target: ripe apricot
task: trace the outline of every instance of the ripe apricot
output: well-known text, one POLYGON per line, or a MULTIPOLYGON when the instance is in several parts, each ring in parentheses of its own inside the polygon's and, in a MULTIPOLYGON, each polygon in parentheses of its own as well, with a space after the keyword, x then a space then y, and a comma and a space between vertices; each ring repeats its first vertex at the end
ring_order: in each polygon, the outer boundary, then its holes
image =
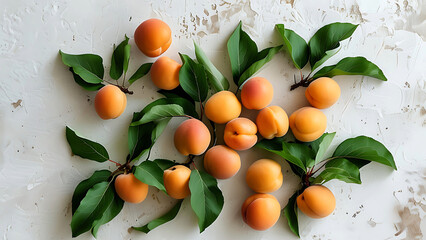
POLYGON ((127 202, 134 203, 138 203, 142 202, 146 198, 148 191, 148 185, 142 182, 135 177, 133 173, 130 173, 126 174, 121 174, 116 177, 115 182, 114 184, 116 193, 118 194, 121 199, 127 202))
POLYGON ((241 101, 245 108, 250 109, 254 109, 259 110, 265 107, 271 103, 273 96, 273 87, 271 83, 267 79, 260 77, 254 77, 246 82, 243 86, 241 90, 241 101))
POLYGON ((310 104, 314 107, 321 109, 327 108, 331 106, 336 103, 340 96, 341 92, 339 85, 332 79, 328 77, 322 77, 317 79, 310 83, 305 92, 305 95, 310 104))
POLYGON ((246 199, 242 206, 241 210, 243 219, 250 227, 256 230, 262 231, 268 229, 273 226, 278 220, 280 216, 281 208, 279 203, 276 198, 272 195, 268 194, 254 194, 246 199))
POLYGON ((126 95, 116 86, 112 85, 106 85, 100 89, 96 95, 94 105, 95 105, 95 109, 98 115, 103 119, 113 119, 119 117, 124 111, 126 107, 127 101, 126 95))
POLYGON ((282 186, 283 180, 283 175, 281 171, 281 166, 275 161, 268 159, 260 159, 251 164, 247 171, 246 176, 246 182, 249 187, 256 192, 263 193, 268 193, 273 192, 277 190, 282 186))
POLYGON ((148 19, 140 24, 135 31, 134 35, 134 39, 136 44, 142 53, 149 57, 156 57, 162 54, 168 49, 171 44, 172 40, 171 30, 169 26, 164 22, 158 19, 148 19))
POLYGON ((292 131, 295 137, 300 141, 305 142, 309 142, 313 141, 317 139, 325 132, 327 124, 327 119, 325 115, 319 110, 315 108, 309 107, 303 107, 293 113, 289 118, 289 124, 292 131))
POLYGON ((277 106, 271 106, 265 108, 261 110, 257 116, 256 120, 256 124, 259 132, 263 137, 267 139, 271 139, 275 137, 279 137, 284 136, 287 132, 289 127, 289 123, 287 114, 281 107, 277 106))
POLYGON ((227 123, 225 127, 224 134, 224 140, 227 146, 228 146, 235 150, 246 150, 250 148, 256 144, 257 140, 257 129, 256 125, 250 120, 246 118, 235 118, 227 123))
POLYGON ((192 155, 199 155, 205 152, 208 147, 210 143, 211 137, 210 133, 208 129, 203 122, 196 119, 188 119, 179 125, 175 132, 174 137, 174 144, 177 150, 182 154, 186 156, 191 154, 192 155))
POLYGON ((166 56, 162 56, 155 61, 151 67, 150 72, 152 81, 158 88, 166 90, 171 90, 179 86, 179 72, 182 65, 166 56))
POLYGON ((325 217, 329 215, 333 212, 335 208, 336 202, 335 198, 333 194, 327 187, 320 185, 316 185, 308 187, 304 191, 304 192, 297 197, 297 205, 300 210, 306 215, 312 218, 321 218, 325 217))
POLYGON ((166 189, 167 194, 173 198, 178 199, 182 199, 189 195, 190 194, 189 183, 189 182, 191 171, 189 168, 183 165, 176 165, 164 171, 163 178, 164 185, 166 189))
POLYGON ((218 145, 209 149, 206 153, 204 157, 204 167, 207 172, 214 177, 218 179, 227 179, 235 175, 239 170, 241 166, 240 156, 237 152, 226 146, 222 145, 218 145))
POLYGON ((205 113, 208 119, 216 123, 221 124, 227 123, 229 121, 236 118, 240 115, 241 111, 241 105, 234 93, 227 91, 221 91, 216 93, 210 97, 207 101, 205 105, 205 113))

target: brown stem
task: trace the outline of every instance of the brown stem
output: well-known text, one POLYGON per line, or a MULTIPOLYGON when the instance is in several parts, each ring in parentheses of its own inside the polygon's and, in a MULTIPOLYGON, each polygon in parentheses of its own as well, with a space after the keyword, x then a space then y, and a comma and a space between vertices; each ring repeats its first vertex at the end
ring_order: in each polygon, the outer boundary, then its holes
POLYGON ((128 89, 123 86, 121 86, 118 84, 118 80, 117 79, 117 84, 115 84, 106 80, 103 81, 111 85, 113 85, 119 88, 123 93, 131 95, 133 94, 133 91, 128 90, 128 89))
POLYGON ((297 83, 295 79, 296 79, 295 75, 294 74, 294 79, 295 83, 290 87, 290 91, 291 91, 301 86, 306 87, 310 86, 309 85, 313 80, 314 79, 310 78, 311 73, 308 74, 308 76, 306 76, 306 79, 303 75, 301 71, 300 74, 301 72, 301 80, 298 82, 297 83))
POLYGON ((121 166, 121 164, 112 160, 109 159, 108 161, 109 161, 116 164, 117 168, 119 166, 121 166))
POLYGON ((194 155, 190 155, 189 154, 188 159, 183 165, 187 166, 188 168, 190 164, 193 163, 195 156, 194 155))

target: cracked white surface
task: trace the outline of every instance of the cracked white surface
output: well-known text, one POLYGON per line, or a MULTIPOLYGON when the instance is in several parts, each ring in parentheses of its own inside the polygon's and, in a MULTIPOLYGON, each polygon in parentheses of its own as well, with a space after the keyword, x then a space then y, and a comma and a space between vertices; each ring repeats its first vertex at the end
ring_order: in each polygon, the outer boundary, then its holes
MULTIPOLYGON (((344 139, 360 135, 368 135, 384 143, 394 155, 398 169, 397 173, 377 164, 371 164, 361 170, 362 185, 348 184, 337 181, 326 183, 336 196, 337 206, 333 214, 323 220, 312 220, 300 214, 300 231, 302 239, 426 239, 426 150, 425 146, 426 130, 426 0, 308 0, 204 1, 190 0, 132 1, 42 0, 36 1, 0 0, 0 130, 0 236, 4 239, 70 239, 71 197, 76 184, 89 176, 95 169, 115 167, 108 163, 101 164, 72 157, 65 139, 65 125, 69 125, 83 135, 104 144, 114 160, 123 161, 127 150, 127 128, 132 112, 137 111, 159 95, 147 77, 131 86, 136 93, 128 98, 128 105, 123 115, 115 120, 103 121, 96 115, 93 105, 94 93, 85 91, 75 84, 70 73, 60 60, 58 50, 73 53, 93 53, 101 55, 108 70, 113 44, 121 41, 126 33, 131 38, 132 52, 129 72, 133 72, 140 64, 149 60, 138 51, 132 39, 134 30, 139 23, 150 17, 161 18, 171 26, 174 42, 165 55, 178 60, 177 51, 193 55, 192 40, 196 41, 224 74, 232 79, 226 49, 226 40, 241 18, 244 28, 262 48, 279 44, 280 40, 273 28, 275 23, 283 23, 307 39, 321 26, 336 21, 352 22, 360 25, 351 39, 344 41, 342 50, 326 63, 334 64, 344 56, 364 56, 382 68, 389 81, 384 83, 367 77, 349 76, 335 78, 342 89, 342 96, 336 105, 324 111, 328 118, 328 131, 337 131, 333 147, 344 139)), ((122 212, 111 222, 100 228, 97 239, 295 239, 283 218, 269 231, 256 232, 244 224, 240 216, 240 207, 244 199, 252 193, 244 183, 244 173, 250 163, 260 157, 279 158, 259 151, 242 152, 243 167, 233 179, 219 182, 225 197, 224 209, 216 222, 200 236, 194 216, 187 200, 176 219, 148 234, 128 231, 130 226, 143 224, 168 210, 174 202, 162 193, 150 188, 149 197, 142 205, 126 204, 122 212)), ((285 53, 280 53, 257 74, 271 80, 275 88, 274 104, 280 105, 289 113, 307 104, 301 88, 289 93, 293 75, 298 73, 285 53)), ((174 119, 153 150, 153 156, 181 160, 181 156, 172 148, 172 130, 180 121, 174 119)), ((296 186, 297 179, 290 171, 287 164, 283 164, 284 186, 274 194, 284 207, 296 186)), ((91 239, 90 234, 84 234, 76 239, 91 239)), ((252 117, 255 112, 244 112, 252 117)))

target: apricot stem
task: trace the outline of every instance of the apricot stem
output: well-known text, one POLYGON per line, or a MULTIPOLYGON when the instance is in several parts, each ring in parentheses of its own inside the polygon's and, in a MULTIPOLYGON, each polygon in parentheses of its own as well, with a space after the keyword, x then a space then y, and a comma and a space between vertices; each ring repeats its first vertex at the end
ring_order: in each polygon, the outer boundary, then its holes
POLYGON ((301 80, 298 82, 297 83, 295 79, 296 79, 295 74, 294 76, 294 80, 295 82, 292 86, 291 84, 290 91, 291 91, 301 86, 306 87, 310 86, 309 85, 313 80, 310 76, 312 72, 307 75, 306 78, 303 76, 302 72, 300 72, 301 74, 301 80))
POLYGON ((188 157, 188 160, 182 165, 189 167, 190 164, 193 163, 193 158, 194 160, 195 156, 190 154, 188 157))
POLYGON ((116 166, 121 166, 121 164, 112 160, 109 159, 107 160, 116 164, 116 166))
POLYGON ((118 84, 118 80, 117 79, 117 84, 115 84, 106 80, 102 80, 105 82, 111 85, 113 85, 119 88, 123 93, 131 95, 133 94, 133 91, 131 91, 124 87, 124 83, 123 82, 123 86, 121 86, 118 84))

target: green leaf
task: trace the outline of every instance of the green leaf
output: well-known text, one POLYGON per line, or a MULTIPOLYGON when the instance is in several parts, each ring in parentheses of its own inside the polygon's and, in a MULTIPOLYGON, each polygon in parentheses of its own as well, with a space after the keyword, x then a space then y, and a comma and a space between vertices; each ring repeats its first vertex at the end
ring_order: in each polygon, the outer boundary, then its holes
POLYGON ((184 200, 179 200, 173 208, 168 212, 162 216, 156 219, 151 221, 147 224, 143 226, 139 227, 131 227, 135 230, 147 233, 159 226, 170 221, 174 219, 178 213, 180 208, 183 201, 184 200))
POLYGON ((177 165, 177 163, 176 162, 165 159, 156 159, 152 161, 157 164, 163 171, 173 166, 177 165))
POLYGON ((85 89, 89 91, 97 91, 103 87, 104 87, 104 85, 100 83, 96 83, 96 84, 89 83, 83 80, 80 76, 75 73, 74 72, 72 68, 69 68, 69 69, 73 75, 74 81, 79 85, 85 89))
POLYGON ((309 56, 309 49, 308 45, 305 40, 292 30, 284 28, 284 24, 276 24, 275 26, 277 31, 278 31, 284 42, 288 53, 294 64, 296 68, 301 69, 307 64, 309 56))
POLYGON ((84 197, 89 189, 93 187, 96 184, 105 181, 107 181, 110 176, 111 176, 111 172, 108 170, 98 170, 100 171, 95 171, 92 176, 85 180, 84 180, 78 184, 74 191, 74 193, 72 199, 72 211, 73 215, 74 213, 80 204, 81 201, 84 197))
POLYGON ((128 43, 129 39, 125 34, 125 40, 124 40, 117 46, 113 52, 113 54, 111 60, 110 75, 112 79, 117 80, 121 77, 122 74, 127 72, 129 62, 130 54, 130 46, 128 43))
POLYGON ((224 199, 221 191, 217 185, 217 180, 205 172, 201 172, 194 168, 191 172, 189 183, 189 187, 191 192, 190 198, 191 202, 191 206, 196 215, 197 215, 200 232, 202 232, 209 226, 214 222, 219 215, 223 207, 224 199))
MULTIPOLYGON (((124 203, 124 202, 116 193, 114 189, 114 198, 106 204, 108 205, 103 214, 101 218, 101 219, 95 221, 92 225, 93 227, 91 231, 92 235, 96 238, 100 226, 109 222, 119 214, 123 207, 124 203)), ((111 188, 113 188, 113 185, 110 185, 111 188)))
POLYGON ((185 114, 183 107, 177 104, 168 104, 166 105, 157 105, 153 107, 146 113, 144 115, 139 121, 133 122, 132 121, 131 126, 135 126, 139 125, 153 121, 160 120, 167 118, 178 116, 184 116, 185 114))
POLYGON ((161 90, 163 89, 156 91, 161 94, 167 98, 183 98, 191 102, 193 106, 195 103, 195 102, 190 95, 189 95, 184 91, 180 85, 178 87, 172 90, 161 90))
POLYGON ((194 101, 199 102, 203 102, 207 98, 208 90, 207 76, 205 68, 201 64, 194 62, 191 58, 184 54, 179 53, 182 60, 183 64, 179 72, 179 78, 180 84, 184 91, 190 95, 194 101))
POLYGON ((142 162, 142 163, 135 167, 134 174, 135 177, 144 183, 155 187, 164 192, 166 191, 164 186, 163 177, 163 171, 156 163, 152 161, 147 160, 142 162))
POLYGON ((387 81, 387 79, 380 68, 376 65, 363 57, 348 57, 341 60, 335 65, 327 66, 321 69, 316 73, 314 74, 313 79, 321 77, 333 77, 339 75, 361 75, 376 78, 383 81, 387 81))
POLYGON ((334 158, 345 158, 349 160, 353 163, 358 166, 357 162, 361 161, 361 168, 366 162, 364 161, 372 161, 380 163, 391 167, 396 170, 397 170, 392 154, 389 151, 383 144, 377 141, 372 138, 364 136, 360 136, 348 139, 343 142, 338 146, 333 155, 334 158))
POLYGON ((273 56, 277 53, 282 49, 282 45, 280 45, 280 46, 267 48, 258 53, 257 57, 256 55, 256 60, 246 69, 240 77, 238 81, 238 86, 242 86, 245 82, 248 79, 258 71, 268 62, 272 60, 273 56))
POLYGON ((84 138, 78 136, 73 130, 68 127, 66 127, 66 137, 69 144, 71 148, 73 154, 87 159, 92 160, 99 162, 104 162, 108 160, 109 156, 107 150, 100 144, 84 138))
POLYGON ((317 176, 313 182, 313 184, 322 184, 333 179, 337 179, 348 183, 352 183, 361 184, 359 168, 348 160, 343 158, 338 158, 329 161, 325 166, 325 169, 317 176))
POLYGON ((283 138, 276 138, 269 140, 263 139, 254 146, 262 148, 278 155, 284 158, 284 159, 298 167, 306 173, 308 167, 313 166, 315 156, 313 151, 308 146, 298 143, 289 143, 285 142, 283 138))
POLYGON ((61 54, 62 61, 65 65, 72 68, 74 73, 80 76, 85 82, 94 84, 101 83, 103 80, 104 70, 102 62, 103 61, 101 57, 97 55, 92 54, 88 54, 76 55, 67 54, 59 50, 60 56, 61 54))
POLYGON ((114 197, 114 192, 112 187, 110 187, 110 182, 105 181, 96 184, 88 191, 86 195, 82 200, 79 206, 75 212, 72 217, 71 225, 72 233, 72 237, 76 237, 83 233, 88 231, 92 229, 95 222, 99 222, 102 218, 104 213, 109 206, 111 201, 113 201, 114 197))
POLYGON ((237 27, 232 34, 229 39, 227 43, 228 52, 230 60, 233 77, 234 82, 238 85, 239 80, 241 75, 251 66, 255 59, 257 59, 258 49, 256 44, 250 37, 247 33, 242 30, 242 22, 240 21, 237 27))
POLYGON ((288 225, 289 226, 291 231, 299 237, 300 237, 299 233, 298 220, 298 211, 296 201, 298 194, 298 192, 295 192, 289 200, 286 206, 282 211, 283 215, 286 217, 288 225))
POLYGON ((150 150, 153 145, 165 128, 170 120, 170 118, 164 118, 161 120, 155 122, 151 122, 135 126, 132 126, 132 123, 141 120, 144 116, 147 113, 154 107, 160 105, 176 104, 182 106, 186 115, 189 115, 198 119, 198 115, 193 104, 189 101, 185 99, 181 98, 161 98, 151 103, 145 107, 142 111, 134 113, 133 116, 132 122, 128 130, 128 142, 129 154, 128 158, 131 160, 135 160, 140 158, 143 154, 150 150))
POLYGON ((214 88, 216 92, 217 92, 230 89, 229 88, 229 83, 225 76, 218 70, 208 58, 204 52, 194 41, 195 53, 197 61, 204 66, 205 70, 207 71, 209 84, 214 88))
POLYGON ((319 29, 313 36, 308 43, 310 51, 310 64, 313 70, 320 66, 325 60, 332 56, 335 51, 329 51, 336 49, 340 46, 340 41, 344 40, 350 37, 359 25, 355 25, 348 23, 343 23, 337 22, 335 23, 329 24, 319 29))
POLYGON ((314 164, 317 164, 323 161, 324 159, 324 155, 327 150, 329 147, 336 133, 335 132, 331 133, 324 133, 321 137, 314 141, 306 144, 309 146, 310 146, 316 155, 314 164))
POLYGON ((137 80, 141 78, 147 74, 148 74, 151 68, 153 63, 144 63, 146 64, 142 64, 137 70, 129 79, 128 81, 130 85, 134 83, 137 80))

